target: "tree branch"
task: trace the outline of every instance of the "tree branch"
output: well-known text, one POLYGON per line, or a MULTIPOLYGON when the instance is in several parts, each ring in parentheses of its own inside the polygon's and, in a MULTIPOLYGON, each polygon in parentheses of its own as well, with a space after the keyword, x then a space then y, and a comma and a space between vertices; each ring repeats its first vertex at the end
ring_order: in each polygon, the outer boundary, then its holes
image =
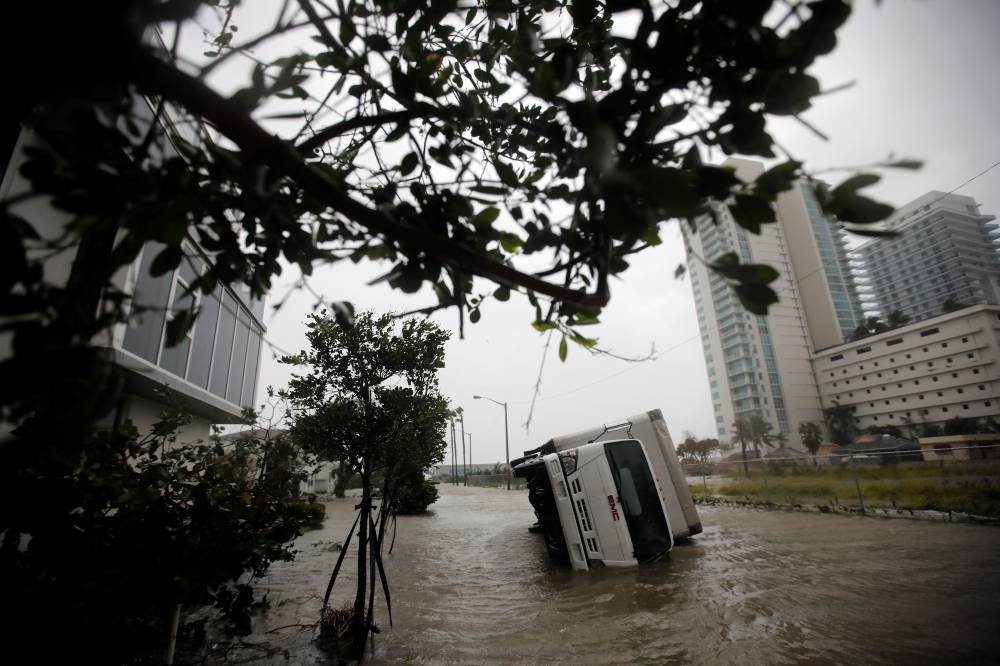
POLYGON ((354 199, 339 186, 311 167, 293 147, 265 130, 241 109, 196 78, 185 73, 141 48, 135 55, 134 66, 141 86, 152 92, 172 99, 208 122, 239 147, 250 160, 258 160, 295 181, 297 185, 339 213, 368 229, 416 249, 446 265, 457 267, 508 286, 516 285, 579 306, 604 306, 608 300, 607 281, 601 280, 597 292, 590 293, 549 283, 499 262, 448 238, 411 227, 354 199))

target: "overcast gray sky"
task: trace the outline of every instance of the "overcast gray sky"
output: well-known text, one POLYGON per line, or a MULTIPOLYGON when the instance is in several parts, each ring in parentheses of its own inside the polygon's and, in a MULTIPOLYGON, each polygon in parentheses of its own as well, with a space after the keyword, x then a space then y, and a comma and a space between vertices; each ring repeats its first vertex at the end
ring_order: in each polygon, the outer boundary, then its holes
MULTIPOLYGON (((996 0, 887 0, 878 8, 873 1, 859 1, 835 52, 818 63, 814 70, 826 88, 856 80, 854 88, 820 99, 806 117, 832 138, 825 143, 794 123, 783 121, 772 126, 780 143, 813 170, 881 161, 891 154, 926 160, 923 171, 890 173, 872 192, 898 206, 932 189, 949 191, 1000 160, 1000 93, 996 72, 1000 54, 1000 3, 996 0)), ((458 339, 456 313, 444 313, 434 319, 455 333, 447 348, 447 366, 441 376, 442 391, 465 412, 475 463, 504 459, 503 408, 471 396, 481 394, 509 403, 511 456, 558 434, 611 421, 652 408, 662 409, 675 440, 685 430, 715 436, 715 427, 690 284, 673 278, 674 267, 684 259, 679 229, 671 222, 662 234, 665 243, 638 256, 623 279, 613 284, 612 302, 603 315, 603 323, 592 329, 602 345, 622 355, 643 355, 655 343, 657 360, 633 365, 607 357, 592 356, 571 344, 568 361, 560 364, 554 343, 542 373, 542 392, 528 433, 523 428, 542 356, 544 337, 530 327, 534 311, 516 296, 507 303, 490 303, 478 325, 467 325, 465 339, 458 339)), ((385 266, 343 264, 318 271, 310 284, 330 300, 350 300, 360 309, 404 311, 434 302, 430 294, 404 295, 381 286, 365 287, 385 266)), ((305 346, 303 322, 315 299, 307 294, 294 294, 279 313, 267 316, 268 338, 282 348, 293 352, 305 346)), ((1000 212, 1000 166, 959 190, 978 199, 986 213, 1000 212)), ((284 385, 289 373, 265 348, 259 387, 284 385)), ((835 184, 844 175, 831 173, 826 178, 835 184)))

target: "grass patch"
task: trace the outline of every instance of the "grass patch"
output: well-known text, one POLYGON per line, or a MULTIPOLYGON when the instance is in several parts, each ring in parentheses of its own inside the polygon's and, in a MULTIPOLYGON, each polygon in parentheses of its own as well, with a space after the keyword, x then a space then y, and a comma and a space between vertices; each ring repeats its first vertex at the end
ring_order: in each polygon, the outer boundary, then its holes
MULTIPOLYGON (((999 466, 971 464, 937 468, 933 465, 863 468, 857 470, 858 483, 866 507, 891 507, 907 509, 929 509, 961 512, 1000 518, 1000 470, 999 466)), ((784 469, 780 474, 758 472, 752 477, 710 487, 707 496, 700 484, 689 485, 692 494, 701 497, 747 498, 751 501, 796 504, 829 504, 858 505, 858 493, 853 469, 804 470, 792 472, 784 469)))

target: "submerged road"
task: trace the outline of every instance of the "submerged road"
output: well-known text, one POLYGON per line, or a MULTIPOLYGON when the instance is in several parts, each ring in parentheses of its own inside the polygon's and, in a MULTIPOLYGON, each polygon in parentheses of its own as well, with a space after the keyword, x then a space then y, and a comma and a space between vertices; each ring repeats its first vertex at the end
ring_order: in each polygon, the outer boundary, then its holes
MULTIPOLYGON (((527 533, 534 516, 523 491, 441 486, 442 497, 429 515, 400 518, 396 547, 388 561, 394 625, 390 630, 383 607, 377 614, 383 630, 367 663, 477 664, 482 663, 664 664, 903 663, 995 663, 1000 653, 1000 527, 707 507, 699 507, 705 531, 686 545, 676 546, 668 559, 648 566, 574 573, 549 562, 539 536, 527 533)), ((263 583, 272 607, 255 621, 255 634, 246 640, 265 642, 274 648, 261 663, 326 663, 305 629, 282 626, 314 622, 335 556, 332 544, 341 542, 353 518, 353 501, 332 501, 324 528, 299 538, 297 561, 276 565, 263 583)), ((350 557, 335 593, 340 603, 353 598, 350 557)))

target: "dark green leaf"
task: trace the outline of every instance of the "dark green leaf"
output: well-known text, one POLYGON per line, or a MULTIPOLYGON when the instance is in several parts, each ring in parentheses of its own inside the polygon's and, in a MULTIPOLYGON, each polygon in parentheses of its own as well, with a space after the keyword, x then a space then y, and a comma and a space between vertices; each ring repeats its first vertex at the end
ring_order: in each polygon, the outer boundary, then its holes
POLYGON ((498 159, 494 163, 495 168, 499 177, 502 182, 510 187, 518 187, 519 181, 515 171, 511 166, 498 159))
POLYGON ((478 227, 491 225, 499 216, 499 209, 493 206, 484 208, 471 218, 470 222, 478 227))
POLYGON ((840 193, 854 193, 861 188, 873 185, 880 181, 881 177, 875 174, 858 174, 848 179, 833 189, 833 196, 835 197, 840 193))
POLYGON ((754 190, 761 194, 775 196, 781 192, 791 189, 798 175, 798 171, 802 164, 797 161, 788 161, 768 169, 758 177, 754 183, 754 190))
POLYGON ((173 271, 180 263, 183 257, 183 252, 179 246, 168 246, 161 251, 151 262, 149 271, 151 276, 157 277, 173 271))
POLYGON ((760 225, 775 222, 775 213, 771 205, 765 200, 753 195, 736 194, 734 204, 730 206, 730 210, 737 223, 742 227, 753 233, 760 233, 760 225))
POLYGON ((405 155, 400 164, 399 169, 402 176, 405 176, 411 173, 419 164, 419 159, 416 153, 412 152, 405 155))
POLYGON ((761 284, 734 284, 732 286, 743 306, 752 313, 760 315, 767 315, 769 305, 779 302, 778 294, 768 286, 761 284))
POLYGON ((176 313, 166 324, 166 346, 171 347, 176 346, 183 338, 195 323, 197 314, 194 310, 185 310, 176 313))
POLYGON ((509 288, 505 286, 502 286, 494 291, 494 297, 499 301, 505 302, 509 300, 511 293, 509 288))
POLYGON ((568 354, 568 348, 567 339, 565 335, 561 339, 559 347, 559 357, 561 361, 565 362, 568 354))
POLYGON ((883 164, 882 166, 893 168, 912 170, 918 170, 923 168, 924 164, 923 160, 909 159, 903 159, 883 164))
POLYGON ((479 308, 474 308, 469 312, 469 316, 470 322, 474 324, 480 321, 481 317, 481 313, 479 308))
POLYGON ((364 40, 367 46, 372 50, 382 52, 387 51, 391 49, 391 45, 387 37, 382 34, 377 33, 366 36, 364 40))
POLYGON ((890 238, 899 235, 895 231, 879 229, 872 229, 861 227, 852 227, 844 227, 845 231, 857 235, 869 237, 873 237, 890 238))

